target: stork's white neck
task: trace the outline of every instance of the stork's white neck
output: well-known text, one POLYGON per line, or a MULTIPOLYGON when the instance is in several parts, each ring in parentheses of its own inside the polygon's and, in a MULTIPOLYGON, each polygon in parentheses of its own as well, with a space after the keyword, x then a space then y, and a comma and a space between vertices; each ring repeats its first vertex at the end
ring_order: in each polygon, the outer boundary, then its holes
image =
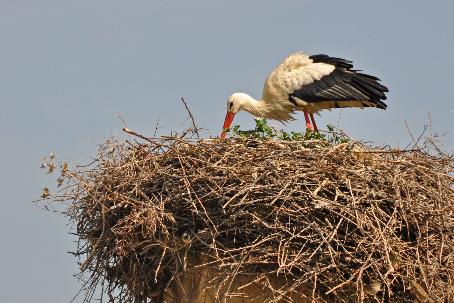
POLYGON ((262 100, 257 100, 251 97, 248 101, 248 102, 244 104, 244 110, 245 110, 255 116, 260 118, 268 116, 267 115, 267 108, 265 102, 261 101, 262 100))
POLYGON ((234 93, 235 99, 239 101, 239 110, 244 110, 257 117, 266 117, 268 112, 267 104, 261 100, 257 100, 250 96, 250 95, 243 93, 234 93))

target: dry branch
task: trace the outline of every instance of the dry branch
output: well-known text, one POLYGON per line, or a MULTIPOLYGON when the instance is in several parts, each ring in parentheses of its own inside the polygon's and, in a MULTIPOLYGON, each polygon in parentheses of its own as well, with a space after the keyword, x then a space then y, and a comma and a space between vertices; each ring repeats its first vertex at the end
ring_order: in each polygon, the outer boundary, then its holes
POLYGON ((198 130, 198 126, 197 128, 194 117, 187 104, 184 98, 185 97, 181 97, 181 99, 185 107, 186 111, 187 111, 192 122, 193 128, 194 133, 197 135, 197 138, 201 138, 200 137, 198 130))

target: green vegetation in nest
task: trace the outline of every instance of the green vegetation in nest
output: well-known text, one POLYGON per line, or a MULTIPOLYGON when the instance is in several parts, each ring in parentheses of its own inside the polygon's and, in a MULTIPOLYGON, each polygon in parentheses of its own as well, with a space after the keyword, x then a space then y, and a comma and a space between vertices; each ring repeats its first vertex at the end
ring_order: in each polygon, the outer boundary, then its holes
POLYGON ((279 130, 269 125, 265 119, 259 118, 255 118, 256 127, 252 130, 241 130, 240 125, 236 125, 230 130, 231 136, 235 138, 252 139, 263 139, 265 140, 270 139, 288 141, 298 141, 317 140, 334 145, 347 142, 351 139, 346 134, 341 131, 336 130, 334 126, 330 125, 327 125, 328 131, 322 132, 316 132, 308 129, 306 132, 287 132, 283 130, 279 130))

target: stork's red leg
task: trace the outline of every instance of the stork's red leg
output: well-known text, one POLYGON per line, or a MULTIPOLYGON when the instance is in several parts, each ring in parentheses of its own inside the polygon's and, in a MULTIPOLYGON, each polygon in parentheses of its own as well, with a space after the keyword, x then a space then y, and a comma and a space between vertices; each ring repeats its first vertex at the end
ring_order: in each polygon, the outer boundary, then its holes
POLYGON ((318 132, 318 129, 316 124, 315 121, 314 117, 312 113, 310 113, 310 117, 312 122, 312 126, 313 126, 315 132, 318 132))
POLYGON ((307 110, 304 109, 303 111, 304 113, 306 124, 306 129, 312 130, 312 127, 310 122, 309 117, 307 110))

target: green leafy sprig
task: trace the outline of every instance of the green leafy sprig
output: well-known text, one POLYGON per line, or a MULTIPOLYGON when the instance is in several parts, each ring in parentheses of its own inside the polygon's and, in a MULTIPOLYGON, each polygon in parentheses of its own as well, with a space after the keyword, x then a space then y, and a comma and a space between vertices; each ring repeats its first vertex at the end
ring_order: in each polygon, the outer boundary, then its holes
POLYGON ((328 131, 316 132, 308 129, 306 132, 287 132, 283 130, 278 130, 269 125, 265 119, 259 118, 255 119, 256 124, 254 130, 241 130, 240 125, 236 125, 230 129, 230 133, 234 138, 255 139, 267 140, 276 139, 286 141, 298 141, 315 140, 324 141, 334 145, 347 142, 351 139, 342 132, 338 130, 332 125, 327 125, 328 131))

